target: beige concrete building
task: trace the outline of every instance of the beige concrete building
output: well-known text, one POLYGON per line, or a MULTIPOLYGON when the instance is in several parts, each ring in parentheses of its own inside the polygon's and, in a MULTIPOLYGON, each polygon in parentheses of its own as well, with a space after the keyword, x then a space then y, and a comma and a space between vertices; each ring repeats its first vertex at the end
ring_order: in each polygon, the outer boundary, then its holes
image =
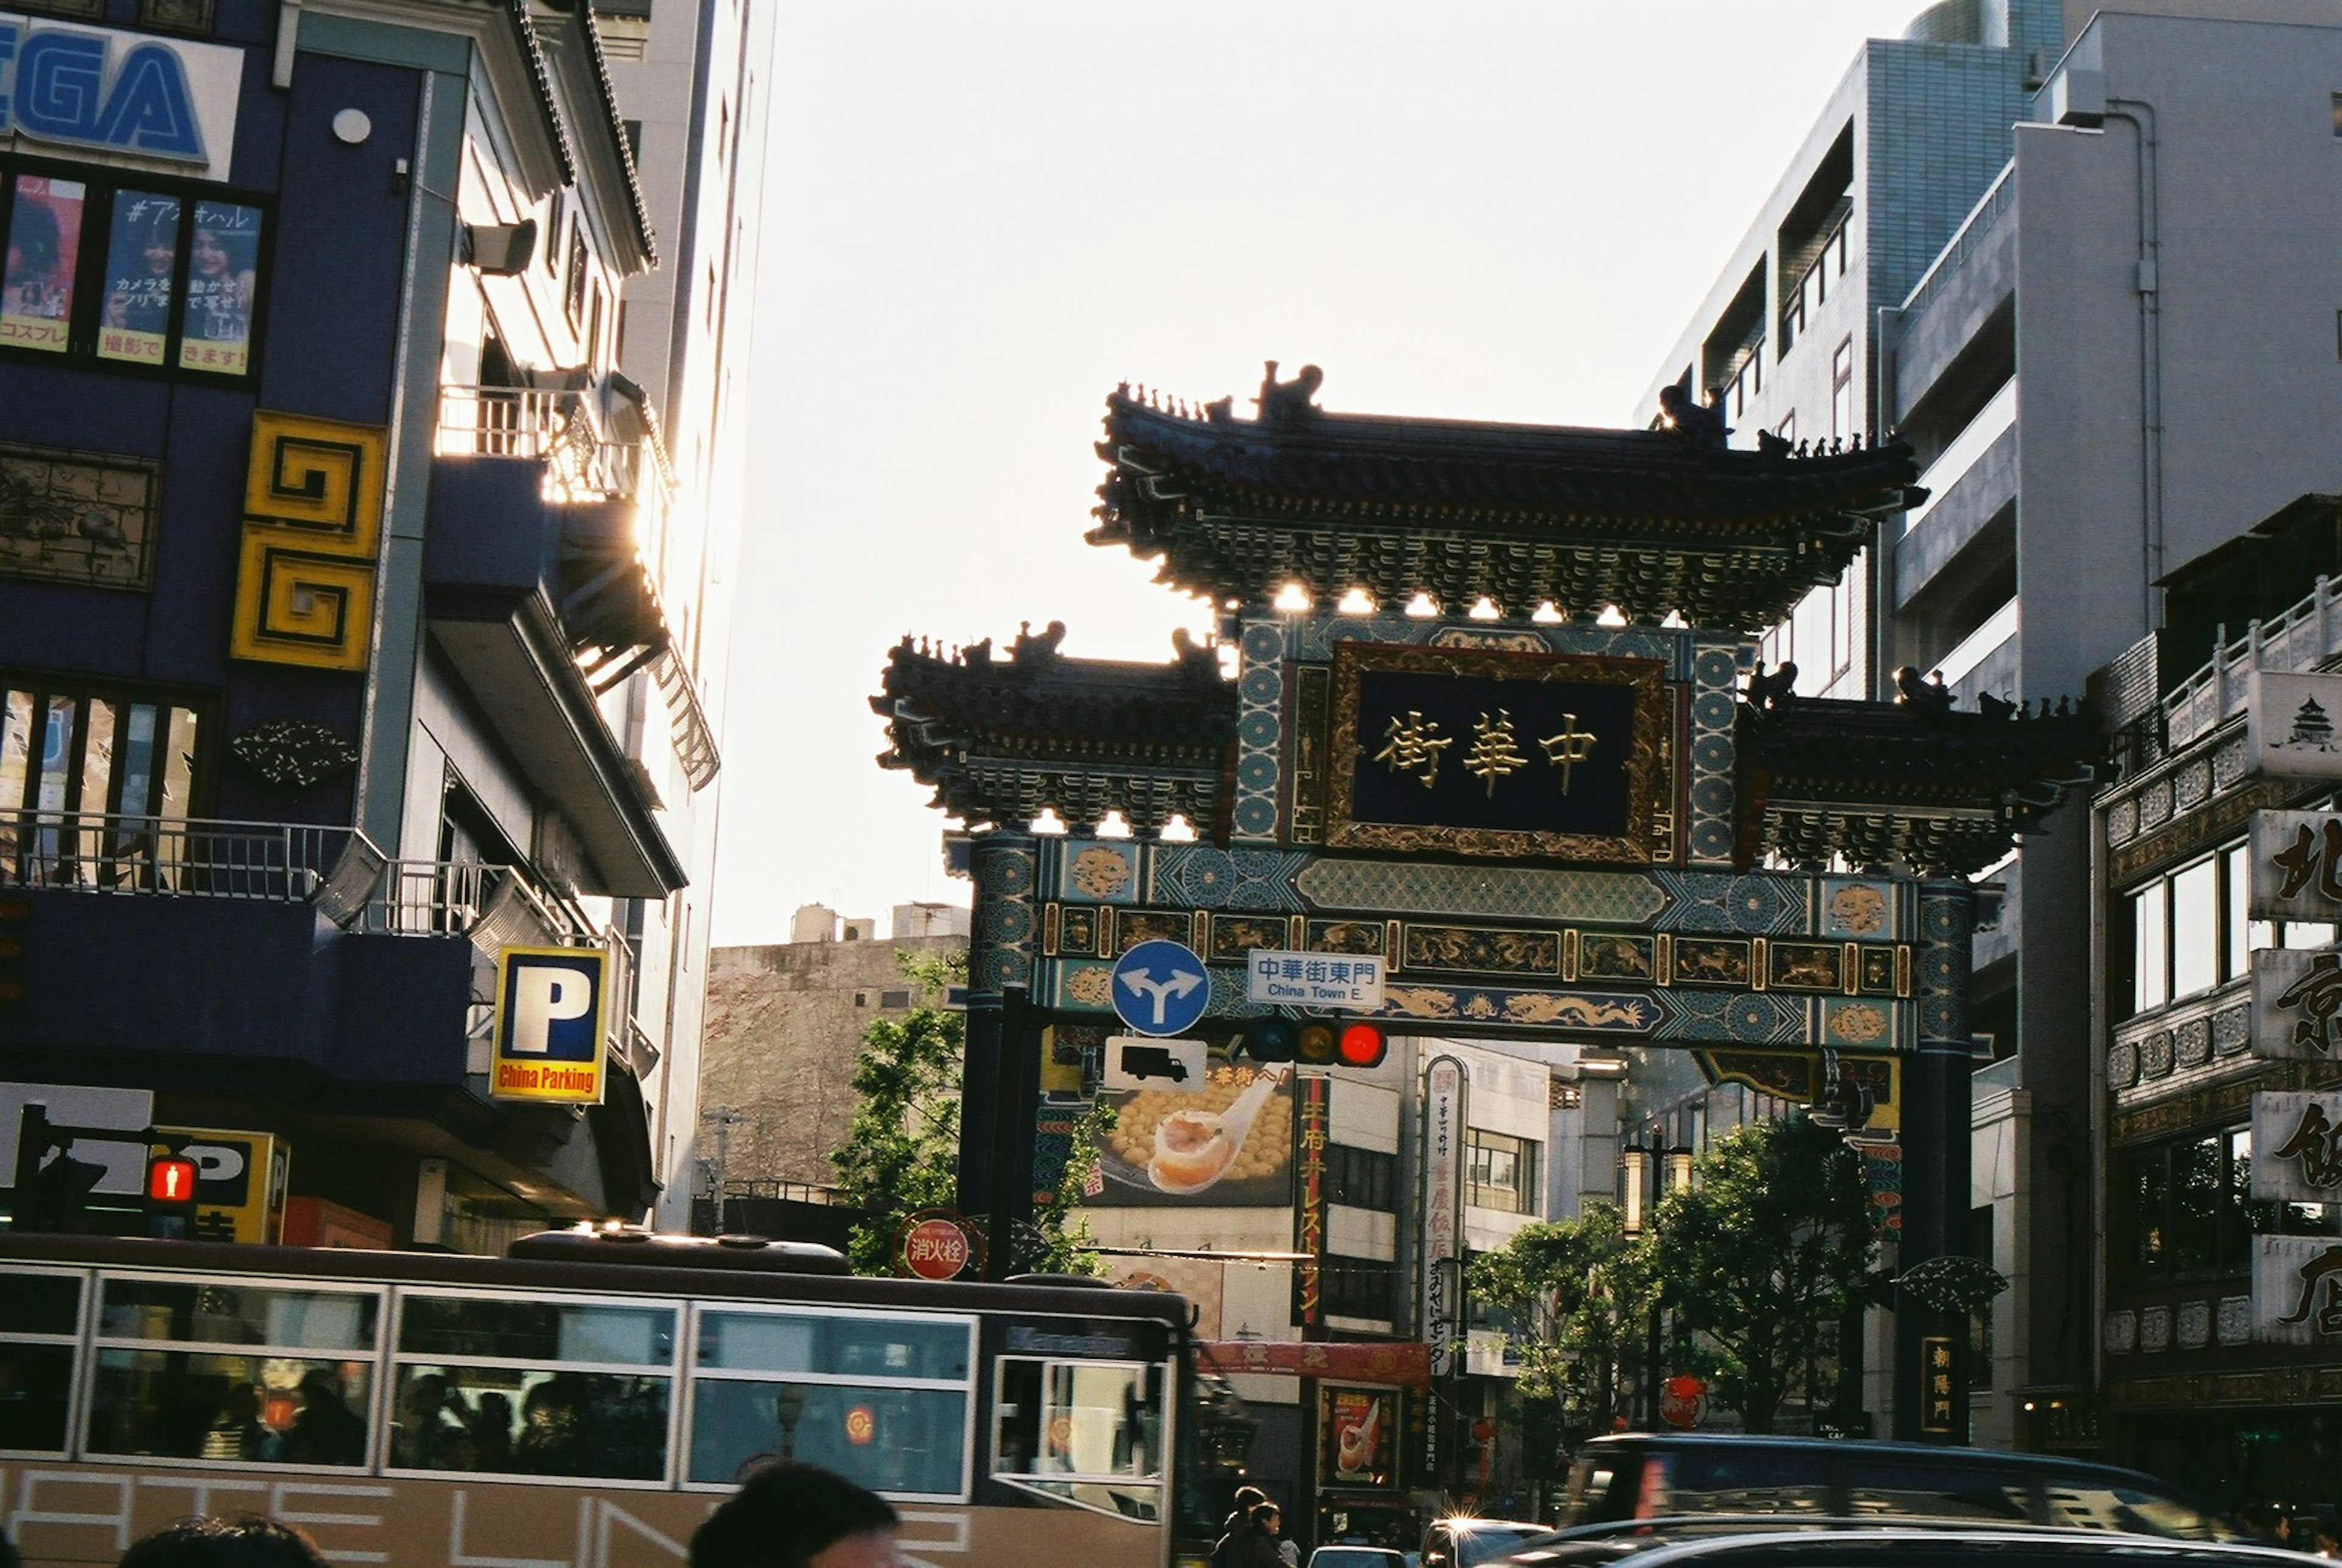
POLYGON ((850 1083, 864 1034, 874 1018, 905 1014, 923 1000, 901 965, 906 954, 964 954, 967 946, 967 910, 957 905, 897 905, 890 929, 904 935, 879 941, 869 920, 845 920, 817 904, 797 911, 789 944, 713 949, 710 956, 701 1093, 703 1131, 696 1191, 743 1195, 771 1193, 772 1183, 832 1184, 836 1178, 829 1155, 844 1143, 858 1101, 850 1083))

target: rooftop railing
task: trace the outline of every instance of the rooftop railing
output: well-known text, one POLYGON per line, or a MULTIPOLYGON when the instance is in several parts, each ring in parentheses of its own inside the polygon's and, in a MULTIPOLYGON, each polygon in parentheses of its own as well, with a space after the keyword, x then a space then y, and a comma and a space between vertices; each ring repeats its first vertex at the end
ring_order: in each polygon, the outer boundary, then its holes
POLYGON ((2252 671, 2307 672, 2342 652, 2342 592, 2330 578, 2319 576, 2310 594, 2277 616, 2250 624, 2244 637, 2229 642, 2222 627, 2210 660, 2164 700, 2167 744, 2176 751, 2243 711, 2252 671))
POLYGON ((2013 162, 2006 165, 1902 303, 1901 310, 1906 321, 1917 318, 1956 277, 1970 255, 1993 235, 2006 213, 2015 206, 2016 190, 2013 162))

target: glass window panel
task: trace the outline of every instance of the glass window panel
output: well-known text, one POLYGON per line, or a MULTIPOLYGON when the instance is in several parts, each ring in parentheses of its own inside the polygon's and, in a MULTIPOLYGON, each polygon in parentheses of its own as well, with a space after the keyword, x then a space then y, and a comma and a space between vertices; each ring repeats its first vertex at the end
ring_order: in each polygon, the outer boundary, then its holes
POLYGON ((26 786, 30 776, 29 741, 32 726, 32 694, 20 690, 8 690, 0 694, 0 881, 22 875, 22 868, 15 863, 21 825, 15 814, 24 808, 26 786))
POLYGON ((154 704, 133 703, 129 709, 122 743, 120 811, 126 814, 138 815, 148 812, 152 789, 157 710, 154 704))
MULTIPOLYGON (((64 1452, 74 1363, 73 1346, 0 1342, 0 1451, 24 1451, 56 1453, 64 1452)), ((11 1290, 26 1282, 10 1280, 11 1290)))
POLYGON ((178 197, 124 189, 114 197, 106 264, 106 290, 96 354, 101 358, 160 366, 165 364, 167 335, 178 267, 181 203, 178 197))
POLYGON ((2283 944, 2287 949, 2316 951, 2331 946, 2335 944, 2335 926, 2330 923, 2287 922, 2281 924, 2283 944))
POLYGON ((2183 1273, 2211 1269, 2217 1258, 2217 1217, 2227 1198, 2222 1138, 2207 1137, 2179 1144, 2173 1152, 2170 1262, 2174 1270, 2183 1273))
POLYGON ((189 255, 186 301, 178 362, 181 368, 241 375, 248 371, 263 215, 258 208, 225 203, 199 201, 195 204, 189 255))
POLYGON ((2166 1236, 2168 1216, 2168 1174, 2163 1151, 2157 1150, 2134 1158, 2127 1193, 2131 1202, 2129 1217, 2132 1234, 2132 1263, 2142 1273, 2160 1271, 2166 1260, 2166 1236))
POLYGON ((76 182, 25 175, 17 176, 8 225, 5 271, 0 269, 0 345, 62 355, 68 348, 85 185, 76 182))
POLYGON ((676 1312, 667 1306, 572 1303, 479 1297, 448 1298, 408 1295, 404 1300, 399 1335, 400 1352, 434 1356, 477 1356, 525 1361, 663 1365, 672 1363, 676 1312))
POLYGON ((269 1462, 355 1467, 365 1463, 371 1369, 365 1363, 125 1349, 98 1351, 86 1445, 93 1453, 269 1462))
POLYGON ((76 1277, 55 1275, 0 1273, 0 1333, 75 1334, 78 1333, 82 1282, 76 1277))
POLYGON ((166 824, 185 822, 190 810, 191 789, 198 741, 198 723, 196 714, 188 709, 171 708, 168 738, 163 760, 163 794, 159 814, 166 824))
POLYGON ((2134 929, 2134 1014, 2163 1005, 2168 999, 2168 918, 2166 884, 2159 880, 2131 897, 2134 929))
POLYGON ((689 1479, 696 1483, 730 1483, 758 1463, 782 1456, 834 1470, 876 1492, 955 1497, 962 1494, 968 1393, 957 1389, 857 1388, 850 1385, 789 1383, 782 1381, 713 1379, 698 1382, 694 1392, 689 1479))
POLYGON ((2223 852, 2223 888, 2224 979, 2239 979, 2249 974, 2249 954, 2253 947, 2253 924, 2248 917, 2248 854, 2247 846, 2238 845, 2223 852))
POLYGON ((294 1349, 373 1351, 380 1301, 374 1295, 214 1282, 108 1279, 103 1281, 98 1331, 101 1337, 226 1343, 294 1349))
POLYGON ((2227 1135, 2226 1189, 2220 1221, 2217 1265, 2225 1270, 2242 1271, 2250 1266, 2250 1236, 2256 1226, 2254 1217, 2256 1206, 2250 1196, 2251 1134, 2249 1129, 2233 1130, 2227 1135))
POLYGON ((2171 879, 2172 963, 2174 997, 2186 996, 2207 990, 2218 983, 2220 936, 2217 862, 2207 860, 2180 871, 2171 879))
POLYGON ((397 1468, 631 1480, 665 1479, 670 1382, 666 1377, 515 1368, 401 1364, 396 1374, 389 1463, 397 1468))
POLYGON ((714 1369, 966 1381, 969 1373, 969 1324, 955 1320, 851 1317, 835 1315, 702 1312, 698 1363, 703 1369, 714 1369))

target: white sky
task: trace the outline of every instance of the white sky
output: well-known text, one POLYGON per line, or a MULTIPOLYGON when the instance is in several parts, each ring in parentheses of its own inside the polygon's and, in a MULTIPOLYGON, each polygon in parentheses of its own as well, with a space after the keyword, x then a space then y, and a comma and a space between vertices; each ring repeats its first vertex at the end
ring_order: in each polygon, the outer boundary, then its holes
POLYGON ((1405 5, 1266 0, 1046 4, 788 5, 780 20, 767 195, 758 426, 766 434, 765 502, 746 523, 726 731, 714 940, 723 945, 785 941, 793 908, 813 901, 882 922, 895 903, 969 896, 940 866, 941 817, 911 779, 876 767, 884 723, 868 709, 889 647, 905 633, 1006 645, 1022 622, 1066 621, 1072 656, 1167 659, 1174 625, 1207 630, 1208 616, 1124 553, 1083 543, 1102 466, 1093 453, 1106 394, 1124 378, 1196 401, 1256 391, 1265 358, 1325 367, 1321 405, 1342 411, 1622 425, 1867 35, 1900 35, 1921 0, 1478 0, 1405 5))

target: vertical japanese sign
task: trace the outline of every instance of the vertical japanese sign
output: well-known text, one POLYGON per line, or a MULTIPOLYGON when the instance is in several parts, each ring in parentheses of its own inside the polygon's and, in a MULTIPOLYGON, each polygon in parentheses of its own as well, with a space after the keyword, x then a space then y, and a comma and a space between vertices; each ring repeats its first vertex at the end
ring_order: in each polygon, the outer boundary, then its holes
POLYGON ((1301 1083, 1296 1128, 1294 1164, 1298 1179, 1300 1200, 1296 1209, 1295 1252, 1301 1254, 1293 1272, 1293 1322, 1306 1329, 1323 1322, 1323 1263, 1326 1252, 1326 1154, 1330 1083, 1323 1077, 1313 1077, 1301 1083))
POLYGON ((1920 1341, 1923 1400, 1919 1430, 1928 1433, 1952 1433, 1957 1405, 1955 1392, 1959 1373, 1957 1341, 1947 1336, 1923 1336, 1920 1341))
POLYGON ((1423 1293, 1422 1333, 1430 1350, 1432 1376, 1448 1373, 1458 1350, 1460 1261, 1462 1257, 1462 1156, 1467 1083, 1465 1064, 1456 1058, 1442 1055, 1426 1067, 1423 1118, 1423 1293))
POLYGON ((2322 1093, 2263 1092, 2253 1095, 2251 1112, 2252 1152, 2250 1194, 2257 1202, 2327 1203, 2342 1199, 2342 1092, 2322 1093))
POLYGON ((2255 1341, 2265 1343, 2330 1347, 2342 1345, 2342 1245, 2328 1238, 2262 1235, 2254 1237, 2251 1295, 2255 1341))
POLYGON ((2269 811, 2254 814, 2250 838, 2249 914, 2256 919, 2327 922, 2342 919, 2342 813, 2269 811))

